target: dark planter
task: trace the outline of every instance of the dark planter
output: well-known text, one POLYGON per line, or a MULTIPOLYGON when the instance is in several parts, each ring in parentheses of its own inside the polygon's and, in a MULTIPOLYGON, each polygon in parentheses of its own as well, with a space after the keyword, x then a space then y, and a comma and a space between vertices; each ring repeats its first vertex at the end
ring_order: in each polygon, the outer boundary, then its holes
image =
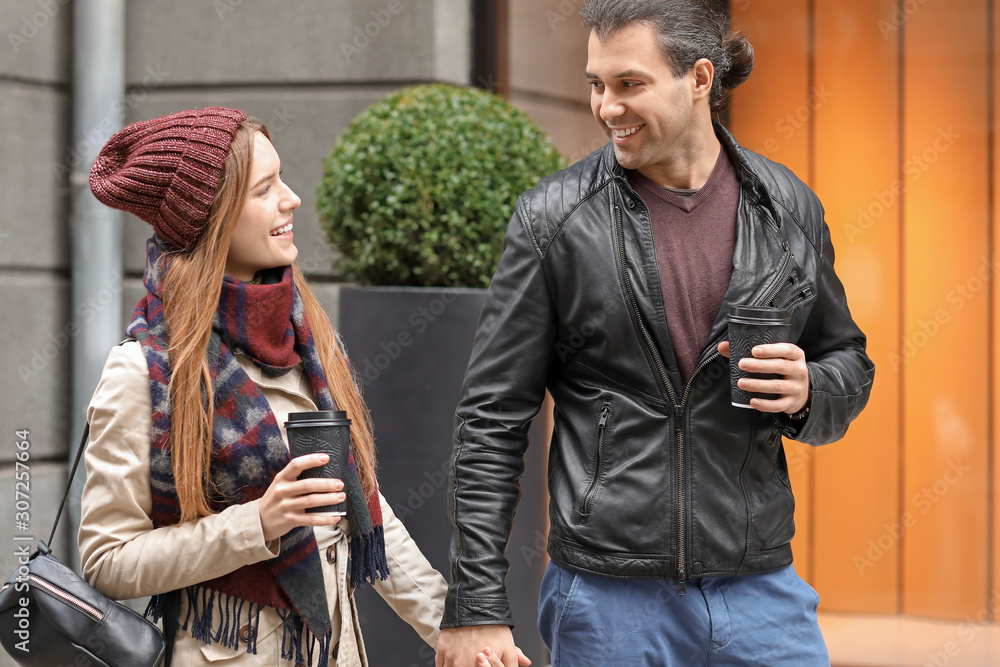
MULTIPOLYGON (((485 295, 484 289, 344 287, 340 295, 339 329, 360 381, 374 421, 382 493, 433 566, 449 578, 448 551, 452 530, 446 516, 447 476, 452 447, 455 411, 485 295)), ((547 449, 542 443, 541 428, 534 426, 521 484, 522 496, 507 554, 512 565, 506 581, 516 625, 515 640, 535 664, 546 664, 547 656, 537 629, 537 597, 545 566, 546 504, 545 476, 547 449)), ((419 667, 435 665, 433 650, 370 589, 358 592, 357 601, 368 654, 373 667, 419 667)))

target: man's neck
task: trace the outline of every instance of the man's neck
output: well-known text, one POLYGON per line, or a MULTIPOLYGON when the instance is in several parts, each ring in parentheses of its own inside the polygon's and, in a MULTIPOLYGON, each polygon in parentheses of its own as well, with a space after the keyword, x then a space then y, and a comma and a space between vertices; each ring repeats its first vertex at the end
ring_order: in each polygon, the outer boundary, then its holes
POLYGON ((709 135, 698 137, 688 146, 684 146, 666 161, 650 164, 639 168, 638 171, 651 180, 661 186, 674 189, 699 189, 707 182, 717 163, 722 146, 709 123, 709 135))

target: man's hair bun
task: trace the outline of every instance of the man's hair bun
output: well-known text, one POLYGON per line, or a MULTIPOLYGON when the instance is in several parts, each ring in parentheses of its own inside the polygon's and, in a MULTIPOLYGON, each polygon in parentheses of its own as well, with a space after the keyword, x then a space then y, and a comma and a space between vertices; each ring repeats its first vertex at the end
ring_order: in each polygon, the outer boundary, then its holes
POLYGON ((725 40, 723 46, 730 62, 730 67, 723 77, 722 85, 725 89, 732 90, 748 79, 754 67, 754 48, 743 34, 733 34, 725 40))

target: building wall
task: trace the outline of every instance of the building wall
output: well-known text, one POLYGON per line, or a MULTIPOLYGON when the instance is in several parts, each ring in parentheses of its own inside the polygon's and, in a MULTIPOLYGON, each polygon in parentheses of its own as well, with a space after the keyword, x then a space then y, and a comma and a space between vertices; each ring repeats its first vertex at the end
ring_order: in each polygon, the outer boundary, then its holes
MULTIPOLYGON (((786 442, 786 452, 796 496, 796 537, 793 543, 797 570, 819 590, 824 611, 884 613, 957 620, 996 617, 998 483, 1000 468, 995 454, 998 364, 996 263, 997 105, 997 9, 987 0, 757 0, 730 2, 732 26, 745 31, 756 50, 756 70, 735 93, 727 123, 741 144, 789 167, 816 190, 825 206, 839 273, 878 370, 870 404, 843 441, 820 449, 786 442)), ((575 160, 604 142, 590 114, 583 71, 587 36, 579 25, 578 0, 510 0, 510 98, 546 128, 563 154, 575 160)))
MULTIPOLYGON (((351 119, 370 104, 402 86, 434 81, 468 84, 471 53, 470 4, 465 0, 317 0, 290 3, 250 0, 128 0, 126 11, 127 90, 123 92, 126 124, 178 110, 215 105, 239 107, 267 123, 284 166, 283 178, 304 200, 295 220, 299 261, 331 315, 337 317, 338 293, 331 252, 323 240, 313 208, 324 157, 351 119)), ((71 304, 68 173, 77 147, 71 146, 71 84, 72 4, 65 0, 0 0, 0 202, 0 332, 5 344, 0 347, 0 421, 5 429, 0 445, 0 544, 0 569, 5 576, 17 566, 11 546, 15 535, 46 536, 65 480, 70 433, 80 428, 85 415, 70 415, 71 324, 84 325, 90 308, 120 308, 126 323, 140 295, 148 225, 126 214, 123 224, 124 289, 109 285, 107 303, 71 304), (13 524, 16 431, 27 430, 30 445, 31 521, 28 531, 18 531, 13 524)), ((67 521, 54 548, 62 555, 69 552, 67 521)), ((0 655, 0 666, 12 664, 6 655, 0 655)))
POLYGON ((869 406, 842 442, 817 450, 795 444, 787 449, 797 501, 796 565, 824 597, 821 610, 892 613, 956 620, 996 618, 995 573, 1000 557, 996 542, 996 311, 996 89, 995 11, 987 0, 929 0, 919 3, 861 0, 757 0, 734 4, 733 23, 745 30, 757 49, 757 71, 734 95, 731 127, 745 145, 789 166, 814 188, 826 207, 826 218, 854 316, 868 336, 869 353, 878 368, 869 406), (962 568, 942 578, 959 560, 962 568))
MULTIPOLYGON (((18 565, 18 549, 34 548, 34 540, 47 538, 65 480, 65 455, 69 429, 68 339, 61 330, 68 318, 68 179, 54 165, 61 163, 68 138, 70 10, 57 2, 41 3, 35 0, 8 0, 0 4, 0 176, 0 332, 0 366, 5 370, 0 388, 0 421, 3 425, 0 449, 0 507, 4 508, 0 526, 0 569, 5 579, 18 565), (27 500, 27 525, 15 526, 15 505, 27 500), (15 473, 29 472, 28 486, 15 487, 15 473)), ((0 664, 13 664, 6 655, 2 655, 0 664)), ((67 533, 64 523, 57 545, 67 533)))
POLYGON ((608 140, 590 111, 590 88, 584 73, 586 65, 588 32, 581 26, 579 15, 580 0, 508 0, 508 44, 509 100, 533 118, 551 138, 556 148, 572 163, 604 145, 608 140))

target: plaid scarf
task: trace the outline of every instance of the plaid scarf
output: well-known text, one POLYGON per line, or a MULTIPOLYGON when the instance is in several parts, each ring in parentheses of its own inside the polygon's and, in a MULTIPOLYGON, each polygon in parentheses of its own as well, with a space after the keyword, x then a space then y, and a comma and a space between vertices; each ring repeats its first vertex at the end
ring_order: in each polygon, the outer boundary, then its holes
MULTIPOLYGON (((290 268, 286 266, 277 284, 252 285, 225 276, 207 353, 214 399, 213 436, 210 470, 213 492, 209 500, 215 511, 261 498, 274 477, 290 460, 275 417, 264 395, 243 370, 233 352, 244 354, 266 373, 279 376, 301 362, 309 379, 319 410, 336 409, 290 268)), ((327 667, 332 631, 320 557, 312 528, 303 525, 282 536, 279 555, 187 589, 188 614, 177 623, 200 641, 238 648, 239 629, 247 620, 253 630, 246 651, 256 653, 257 624, 262 607, 275 607, 283 621, 282 658, 311 664, 318 644, 317 667, 327 667), (215 610, 223 617, 213 623, 215 610)), ((140 342, 149 368, 152 402, 151 482, 153 526, 177 525, 180 515, 169 445, 170 424, 168 334, 161 297, 163 280, 172 262, 171 249, 155 235, 147 243, 147 264, 143 282, 148 292, 138 304, 126 332, 140 342)), ((388 576, 378 494, 364 495, 352 453, 345 482, 350 530, 350 583, 356 589, 388 576)), ((153 596, 146 614, 157 620, 167 611, 167 594, 153 596)))

